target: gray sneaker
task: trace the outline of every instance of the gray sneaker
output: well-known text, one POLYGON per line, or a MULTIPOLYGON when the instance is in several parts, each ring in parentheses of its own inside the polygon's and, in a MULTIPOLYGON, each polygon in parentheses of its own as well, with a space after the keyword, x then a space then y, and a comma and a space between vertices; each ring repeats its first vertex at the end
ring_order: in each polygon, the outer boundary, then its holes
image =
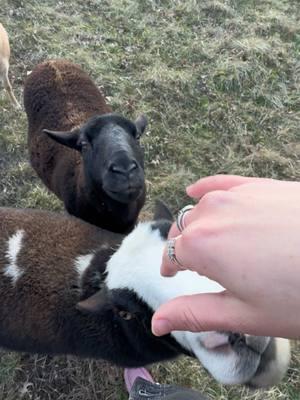
POLYGON ((169 400, 208 400, 208 398, 197 392, 193 390, 180 387, 175 385, 159 384, 150 382, 142 378, 138 377, 135 381, 130 392, 129 400, 162 400, 160 399, 169 400))

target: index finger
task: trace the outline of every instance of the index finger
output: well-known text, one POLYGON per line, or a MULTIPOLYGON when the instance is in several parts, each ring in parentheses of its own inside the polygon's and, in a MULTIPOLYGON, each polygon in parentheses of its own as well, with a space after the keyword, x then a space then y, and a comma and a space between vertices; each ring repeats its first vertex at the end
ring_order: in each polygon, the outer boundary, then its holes
POLYGON ((234 175, 214 175, 216 176, 211 176, 200 179, 192 185, 188 186, 186 190, 188 195, 191 197, 199 199, 207 193, 212 191, 223 190, 228 190, 236 186, 240 186, 240 185, 252 182, 259 181, 269 181, 270 179, 265 178, 245 177, 234 175))

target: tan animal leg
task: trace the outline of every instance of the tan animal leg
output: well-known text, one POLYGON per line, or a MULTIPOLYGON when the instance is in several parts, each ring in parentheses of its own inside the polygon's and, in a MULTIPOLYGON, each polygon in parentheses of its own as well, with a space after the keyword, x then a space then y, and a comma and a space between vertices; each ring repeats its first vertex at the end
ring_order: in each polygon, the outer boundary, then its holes
POLYGON ((8 71, 6 71, 5 75, 3 80, 4 86, 11 100, 15 106, 16 108, 20 109, 21 107, 14 95, 8 76, 8 71))

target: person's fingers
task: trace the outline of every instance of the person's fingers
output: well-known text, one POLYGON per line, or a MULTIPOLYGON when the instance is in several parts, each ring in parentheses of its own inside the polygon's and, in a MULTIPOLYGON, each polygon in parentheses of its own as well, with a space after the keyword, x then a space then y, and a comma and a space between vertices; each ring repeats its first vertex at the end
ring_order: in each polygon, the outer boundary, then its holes
POLYGON ((176 263, 170 259, 168 252, 169 252, 168 248, 170 241, 174 240, 175 255, 177 260, 176 249, 176 247, 178 239, 179 239, 180 235, 178 236, 169 238, 166 246, 165 247, 162 259, 161 270, 161 275, 168 277, 174 276, 179 270, 184 270, 185 268, 179 264, 176 263))
POLYGON ((201 248, 200 237, 199 240, 199 246, 197 243, 196 246, 199 247, 195 249, 195 243, 194 245, 190 242, 197 242, 198 244, 197 230, 195 233, 195 240, 189 240, 189 233, 190 229, 188 228, 184 230, 184 240, 181 234, 179 236, 168 239, 168 241, 166 245, 163 253, 161 269, 161 274, 167 277, 174 276, 178 271, 182 270, 189 269, 193 270, 193 266, 198 267, 196 266, 201 265, 202 260, 198 256, 195 261, 195 254, 197 254, 201 251, 200 246, 201 248), (174 248, 173 255, 175 258, 171 260, 169 252, 170 244, 174 248))
POLYGON ((216 280, 222 276, 216 264, 216 248, 221 232, 224 228, 220 227, 217 221, 212 221, 208 218, 203 217, 191 223, 183 230, 179 236, 169 239, 165 247, 162 259, 161 272, 162 276, 174 276, 178 271, 188 269, 194 271, 211 279, 216 280), (170 257, 170 243, 173 248, 173 261, 170 257))
POLYGON ((177 222, 173 223, 170 229, 168 236, 168 238, 173 238, 178 236, 179 234, 180 236, 180 232, 177 227, 176 223, 177 222))
POLYGON ((208 193, 204 195, 194 207, 194 208, 185 213, 184 224, 185 228, 189 225, 194 222, 203 220, 205 218, 210 220, 212 216, 215 220, 216 215, 221 211, 224 216, 224 207, 232 209, 233 203, 237 200, 238 195, 227 191, 216 190, 208 193))
MULTIPOLYGON (((169 240, 176 238, 176 245, 178 239, 184 231, 184 236, 187 237, 195 236, 193 241, 196 245, 193 250, 198 251, 198 240, 202 238, 197 236, 198 232, 205 235, 210 229, 205 227, 212 224, 205 224, 205 215, 207 220, 211 213, 216 214, 216 209, 232 203, 232 196, 229 192, 221 191, 215 191, 210 193, 209 193, 201 199, 199 203, 189 210, 184 213, 184 217, 180 219, 180 224, 183 230, 183 231, 179 231, 177 221, 173 223, 170 229, 168 236, 169 240), (193 223, 200 226, 200 229, 196 230, 193 235, 188 234, 188 226, 193 223), (202 225, 203 229, 201 229, 202 225)), ((180 242, 179 248, 180 256, 184 262, 177 264, 171 261, 168 256, 168 246, 166 246, 162 262, 163 265, 162 270, 163 275, 168 276, 174 275, 178 269, 185 269, 191 267, 190 261, 195 262, 194 254, 190 253, 188 248, 185 249, 180 242), (183 264, 185 268, 178 268, 179 264, 183 264)), ((176 252, 176 257, 177 255, 177 249, 176 252)))
POLYGON ((177 330, 184 331, 200 332, 205 331, 229 331, 261 335, 268 334, 267 327, 257 325, 258 316, 251 310, 251 308, 239 300, 233 297, 226 291, 219 293, 202 294, 178 297, 160 306, 153 316, 152 321, 152 331, 154 335, 161 336, 177 330))
POLYGON ((232 298, 224 292, 220 293, 214 293, 193 295, 178 297, 160 306, 158 310, 154 314, 152 320, 152 332, 157 336, 161 336, 175 330, 179 330, 196 332, 207 331, 212 331, 216 330, 223 331, 231 330, 232 326, 229 321, 233 319, 230 316, 232 313, 232 298), (227 303, 229 300, 230 308, 227 303))
POLYGON ((216 176, 211 176, 203 178, 191 185, 186 188, 186 191, 189 197, 200 199, 204 195, 209 192, 219 190, 227 190, 233 187, 257 181, 269 181, 269 179, 262 178, 246 177, 239 176, 233 175, 214 175, 216 176))
MULTIPOLYGON (((171 226, 168 236, 168 238, 173 238, 180 235, 181 233, 186 227, 188 225, 186 219, 188 215, 192 212, 192 214, 196 219, 198 213, 194 212, 196 206, 190 205, 188 205, 179 210, 177 214, 175 223, 171 226), (185 208, 189 207, 188 208, 188 209, 185 208)), ((192 219, 190 218, 192 222, 193 218, 192 219)))

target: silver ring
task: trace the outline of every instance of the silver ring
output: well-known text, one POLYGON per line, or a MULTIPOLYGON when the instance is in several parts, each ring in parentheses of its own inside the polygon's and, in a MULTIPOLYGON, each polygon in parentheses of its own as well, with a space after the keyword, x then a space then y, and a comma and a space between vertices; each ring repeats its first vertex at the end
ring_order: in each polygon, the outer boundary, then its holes
POLYGON ((179 211, 177 216, 176 223, 177 227, 180 232, 185 228, 185 224, 184 221, 186 213, 194 208, 194 206, 192 205, 187 205, 179 211))
POLYGON ((167 253, 169 258, 171 262, 177 265, 177 266, 182 268, 183 266, 178 260, 176 257, 175 250, 175 248, 176 238, 172 238, 167 241, 167 253))

